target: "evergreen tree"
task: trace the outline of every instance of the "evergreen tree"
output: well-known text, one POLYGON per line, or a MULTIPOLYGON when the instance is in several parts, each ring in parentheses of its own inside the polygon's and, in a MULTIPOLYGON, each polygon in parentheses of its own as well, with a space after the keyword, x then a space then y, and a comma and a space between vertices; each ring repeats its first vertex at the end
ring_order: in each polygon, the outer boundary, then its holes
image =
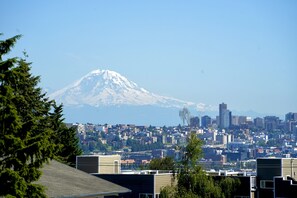
POLYGON ((76 156, 82 154, 82 150, 79 146, 79 140, 76 134, 76 131, 74 127, 68 128, 64 122, 63 113, 63 106, 62 104, 57 106, 55 102, 53 102, 53 107, 54 111, 51 115, 52 121, 52 126, 55 133, 53 137, 54 137, 54 141, 57 146, 58 144, 58 148, 56 154, 57 159, 64 163, 69 165, 73 167, 75 167, 76 160, 76 156))
POLYGON ((7 54, 11 49, 20 37, 19 35, 9 39, 0 41, 0 196, 31 197, 44 197, 44 190, 42 186, 32 183, 38 180, 41 174, 40 169, 45 162, 54 157, 55 144, 52 141, 53 130, 51 129, 51 125, 49 113, 51 108, 51 103, 37 86, 39 82, 39 78, 30 74, 30 64, 25 59, 15 58, 9 58, 3 61, 3 56, 7 54))
POLYGON ((199 139, 195 133, 191 133, 189 138, 188 139, 188 143, 184 149, 184 156, 182 162, 183 167, 184 165, 184 170, 188 173, 195 168, 198 160, 199 159, 201 158, 203 154, 202 149, 203 142, 199 139))
POLYGON ((222 191, 226 198, 230 198, 235 197, 235 192, 237 192, 237 190, 241 183, 239 179, 234 177, 223 177, 216 183, 218 183, 222 190, 222 191))
POLYGON ((152 159, 149 165, 149 169, 152 170, 170 170, 174 171, 175 169, 175 164, 174 160, 170 157, 167 157, 163 158, 158 158, 152 159))

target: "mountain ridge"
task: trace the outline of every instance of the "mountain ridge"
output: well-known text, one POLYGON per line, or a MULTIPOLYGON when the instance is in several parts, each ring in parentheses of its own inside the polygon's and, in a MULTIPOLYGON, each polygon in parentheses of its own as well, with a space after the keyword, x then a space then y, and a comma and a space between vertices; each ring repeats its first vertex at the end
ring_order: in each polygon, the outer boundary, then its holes
MULTIPOLYGON (((187 107, 193 116, 197 116, 208 115, 214 118, 218 113, 218 108, 201 103, 188 102, 170 97, 162 96, 152 93, 145 89, 139 86, 134 82, 129 80, 125 77, 114 71, 97 69, 88 73, 73 83, 59 90, 49 94, 49 98, 56 100, 59 103, 63 103, 66 122, 79 122, 108 123, 112 123, 116 124, 121 123, 140 124, 151 124, 159 126, 170 125, 177 125, 181 123, 178 113, 183 107, 187 107)), ((245 115, 255 117, 259 116, 259 113, 250 111, 244 112, 233 110, 231 111, 238 115, 245 115)))
POLYGON ((170 97, 162 96, 152 93, 147 90, 143 88, 138 86, 135 82, 129 80, 125 77, 116 72, 108 70, 98 70, 91 71, 91 72, 81 78, 77 81, 49 95, 49 97, 57 101, 62 103, 66 106, 84 105, 88 105, 96 107, 102 106, 125 105, 134 105, 138 106, 147 105, 155 105, 165 107, 181 108, 185 106, 199 109, 206 108, 206 105, 202 103, 196 104, 192 102, 188 102, 170 97))
POLYGON ((178 112, 184 107, 187 107, 194 115, 200 112, 215 112, 212 106, 201 103, 188 102, 170 97, 162 96, 152 93, 145 89, 139 86, 134 82, 129 80, 125 77, 114 71, 97 69, 88 73, 73 83, 49 95, 50 98, 55 100, 59 103, 63 103, 66 122, 80 122, 84 123, 88 122, 97 123, 111 123, 115 124, 122 123, 153 125, 159 126, 170 125, 177 125, 181 123, 178 112))

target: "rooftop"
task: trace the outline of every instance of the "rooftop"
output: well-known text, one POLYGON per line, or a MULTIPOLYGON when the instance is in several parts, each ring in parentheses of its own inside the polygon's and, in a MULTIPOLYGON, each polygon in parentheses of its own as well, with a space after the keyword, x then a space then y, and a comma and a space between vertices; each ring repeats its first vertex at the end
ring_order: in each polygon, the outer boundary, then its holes
POLYGON ((42 169, 43 173, 39 181, 35 182, 46 187, 46 195, 49 197, 94 197, 106 195, 116 195, 120 193, 127 193, 131 192, 131 190, 91 175, 61 163, 53 160, 48 164, 44 165, 42 169))

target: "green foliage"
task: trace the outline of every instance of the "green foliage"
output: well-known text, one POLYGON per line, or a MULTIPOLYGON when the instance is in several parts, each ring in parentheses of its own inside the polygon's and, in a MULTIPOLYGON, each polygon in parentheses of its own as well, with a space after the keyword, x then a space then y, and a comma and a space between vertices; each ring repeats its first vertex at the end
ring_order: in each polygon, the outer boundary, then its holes
POLYGON ((66 124, 62 121, 64 121, 63 114, 63 106, 61 103, 58 107, 54 101, 52 106, 54 110, 51 114, 52 124, 52 128, 55 132, 53 137, 55 144, 59 146, 58 147, 55 154, 58 160, 73 167, 75 167, 76 160, 76 156, 82 154, 82 150, 79 146, 79 140, 76 134, 76 132, 75 128, 67 128, 66 124))
POLYGON ((238 178, 228 177, 222 177, 222 178, 218 183, 220 187, 221 188, 223 193, 226 198, 230 198, 235 196, 235 193, 237 189, 240 185, 241 183, 239 179, 238 178))
POLYGON ((68 129, 63 122, 62 113, 62 105, 58 106, 52 101, 48 100, 42 92, 41 88, 37 87, 40 78, 30 74, 31 66, 25 59, 19 58, 9 58, 3 61, 3 56, 7 54, 20 37, 19 35, 0 42, 0 196, 15 197, 45 197, 44 188, 34 182, 40 178, 41 174, 40 168, 43 164, 56 157, 62 161, 71 165, 75 164, 75 156, 82 153, 78 146, 78 140, 76 136, 76 131, 72 128, 68 129))
POLYGON ((215 185, 215 183, 213 179, 205 174, 201 167, 197 166, 190 173, 186 174, 185 172, 180 172, 182 173, 178 175, 178 192, 179 196, 183 197, 186 193, 189 197, 191 197, 196 194, 196 197, 206 197, 204 198, 211 197, 222 197, 221 195, 222 193, 221 188, 217 185, 215 185))
POLYGON ((92 132, 88 132, 86 133, 86 137, 84 141, 80 141, 79 144, 80 148, 81 148, 83 153, 85 154, 89 154, 93 152, 101 153, 106 152, 112 149, 106 144, 103 144, 101 140, 98 138, 106 139, 107 137, 107 136, 104 132, 96 133, 92 132))
POLYGON ((51 122, 49 114, 51 107, 51 103, 37 86, 40 77, 32 76, 30 72, 30 64, 25 59, 15 58, 10 58, 3 61, 3 56, 7 54, 20 37, 19 35, 0 42, 0 196, 32 197, 43 197, 44 189, 33 182, 39 179, 41 173, 40 169, 45 162, 54 157, 56 146, 52 141, 52 137, 54 132, 51 128, 51 122))
POLYGON ((193 133, 189 137, 187 146, 184 149, 184 157, 182 161, 182 165, 183 167, 180 171, 178 175, 178 181, 176 186, 168 186, 162 189, 161 190, 160 197, 166 197, 200 198, 225 198, 233 197, 237 187, 241 184, 238 179, 227 177, 221 178, 220 180, 216 181, 211 177, 206 174, 201 167, 196 164, 197 160, 202 157, 202 151, 201 147, 203 142, 193 133))
POLYGON ((175 186, 166 186, 162 188, 161 189, 160 194, 160 198, 172 198, 176 197, 177 193, 177 190, 175 186))
POLYGON ((182 163, 186 172, 187 173, 195 168, 197 161, 197 160, 201 158, 203 153, 201 148, 203 144, 203 142, 197 137, 195 133, 191 133, 189 138, 187 146, 184 149, 184 157, 182 161, 182 163))
POLYGON ((152 170, 170 170, 174 171, 175 169, 175 164, 174 160, 170 157, 166 157, 161 159, 160 158, 156 158, 152 160, 151 161, 149 165, 149 169, 152 170))

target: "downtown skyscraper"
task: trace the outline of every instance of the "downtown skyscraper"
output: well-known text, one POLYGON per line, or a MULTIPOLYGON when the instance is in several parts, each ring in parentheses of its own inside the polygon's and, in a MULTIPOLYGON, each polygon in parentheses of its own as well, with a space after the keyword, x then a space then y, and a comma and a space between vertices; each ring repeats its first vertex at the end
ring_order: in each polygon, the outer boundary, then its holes
POLYGON ((227 104, 223 103, 221 104, 219 104, 219 128, 224 129, 228 129, 230 127, 231 123, 231 117, 232 119, 231 110, 230 112, 227 108, 227 104))

